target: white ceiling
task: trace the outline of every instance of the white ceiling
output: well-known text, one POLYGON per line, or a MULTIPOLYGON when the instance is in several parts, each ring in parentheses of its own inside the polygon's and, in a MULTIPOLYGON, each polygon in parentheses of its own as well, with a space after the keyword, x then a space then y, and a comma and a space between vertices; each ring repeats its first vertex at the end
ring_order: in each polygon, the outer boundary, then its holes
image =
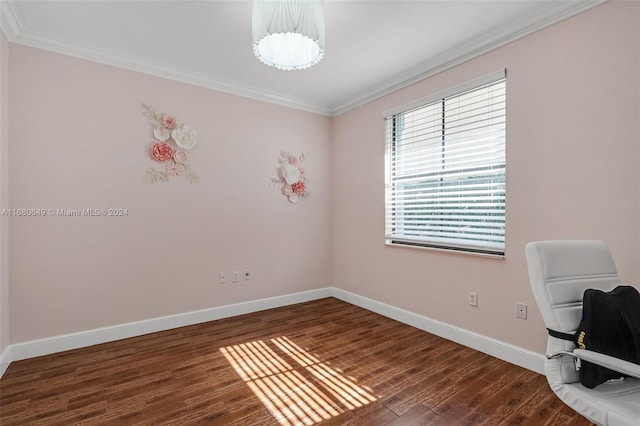
POLYGON ((251 2, 247 0, 223 1, 174 0, 170 1, 102 0, 63 1, 2 0, 0 21, 5 34, 10 41, 241 95, 328 115, 336 115, 404 86, 599 4, 604 0, 501 0, 383 1, 325 0, 326 52, 321 63, 309 69, 300 71, 281 71, 264 65, 254 58, 251 47, 251 2))

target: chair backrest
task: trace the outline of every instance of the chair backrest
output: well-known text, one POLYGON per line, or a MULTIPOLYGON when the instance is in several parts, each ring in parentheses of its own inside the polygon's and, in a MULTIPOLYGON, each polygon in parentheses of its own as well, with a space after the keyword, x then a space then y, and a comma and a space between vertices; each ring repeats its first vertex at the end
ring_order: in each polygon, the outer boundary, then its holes
MULTIPOLYGON (((547 328, 560 332, 574 333, 580 323, 584 290, 591 288, 609 291, 621 284, 613 258, 605 242, 591 240, 566 240, 562 241, 541 241, 528 243, 525 250, 527 259, 530 282, 533 293, 547 328)), ((572 360, 566 356, 556 359, 547 361, 545 368, 550 383, 555 380, 559 383, 572 383, 579 380, 572 360)), ((574 349, 575 345, 571 342, 549 336, 547 348, 548 353, 574 349)))

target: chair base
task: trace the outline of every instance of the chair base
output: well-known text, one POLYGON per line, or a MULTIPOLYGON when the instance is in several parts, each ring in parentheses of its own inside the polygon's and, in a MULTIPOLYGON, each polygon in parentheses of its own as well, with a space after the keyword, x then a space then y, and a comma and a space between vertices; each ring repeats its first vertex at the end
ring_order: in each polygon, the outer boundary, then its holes
POLYGON ((640 379, 627 377, 624 381, 613 383, 604 383, 592 389, 588 389, 579 383, 567 384, 557 384, 550 383, 551 388, 562 401, 594 423, 605 426, 640 426, 640 379))

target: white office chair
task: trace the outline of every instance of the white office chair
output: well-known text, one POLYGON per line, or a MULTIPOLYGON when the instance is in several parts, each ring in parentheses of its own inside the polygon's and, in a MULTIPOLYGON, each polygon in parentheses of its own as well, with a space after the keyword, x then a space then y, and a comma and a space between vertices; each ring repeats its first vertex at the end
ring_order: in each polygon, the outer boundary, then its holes
MULTIPOLYGON (((640 365, 583 349, 577 349, 573 342, 549 336, 547 346, 547 358, 545 362, 545 374, 552 390, 563 402, 594 423, 601 425, 640 425, 640 365), (629 375, 620 382, 600 384, 593 389, 588 389, 581 384, 576 369, 580 359, 629 375)), ((580 324, 583 293, 588 288, 609 291, 621 284, 613 258, 607 245, 601 241, 540 241, 527 244, 526 253, 531 287, 547 329, 573 334, 580 324)))

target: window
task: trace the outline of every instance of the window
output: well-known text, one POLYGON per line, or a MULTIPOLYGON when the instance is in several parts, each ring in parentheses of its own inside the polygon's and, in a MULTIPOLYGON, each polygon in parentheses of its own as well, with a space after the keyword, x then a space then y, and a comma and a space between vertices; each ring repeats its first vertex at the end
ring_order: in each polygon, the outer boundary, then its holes
POLYGON ((386 114, 385 237, 388 244, 438 248, 503 256, 505 244, 505 130, 506 86, 504 70, 386 114))

